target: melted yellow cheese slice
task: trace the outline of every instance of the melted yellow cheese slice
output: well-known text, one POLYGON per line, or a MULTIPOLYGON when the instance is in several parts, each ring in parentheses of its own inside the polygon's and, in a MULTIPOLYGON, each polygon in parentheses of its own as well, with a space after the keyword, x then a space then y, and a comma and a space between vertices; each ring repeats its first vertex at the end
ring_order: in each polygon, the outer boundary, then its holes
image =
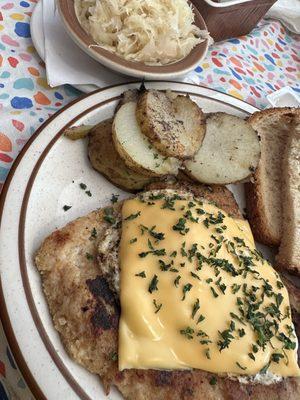
POLYGON ((157 369, 180 369, 195 368, 217 373, 226 373, 242 375, 255 375, 263 369, 280 376, 300 376, 297 361, 297 340, 291 319, 288 294, 275 270, 256 252, 253 237, 247 221, 232 218, 212 204, 204 203, 189 199, 175 200, 170 193, 167 199, 153 196, 148 200, 132 199, 125 201, 122 211, 122 232, 120 248, 121 283, 120 289, 121 313, 119 328, 119 370, 130 368, 157 369))

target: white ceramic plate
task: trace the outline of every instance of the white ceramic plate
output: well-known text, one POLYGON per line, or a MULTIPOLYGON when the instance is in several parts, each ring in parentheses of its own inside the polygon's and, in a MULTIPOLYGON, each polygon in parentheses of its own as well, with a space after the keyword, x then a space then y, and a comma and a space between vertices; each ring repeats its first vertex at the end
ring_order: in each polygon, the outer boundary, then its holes
MULTIPOLYGON (((112 193, 119 193, 121 198, 128 195, 115 187, 99 174, 92 169, 88 161, 85 141, 80 140, 73 142, 62 136, 63 130, 68 126, 80 124, 93 124, 111 116, 121 94, 125 90, 138 87, 138 82, 125 85, 119 85, 97 91, 75 101, 50 118, 34 135, 27 144, 15 162, 5 184, 0 201, 0 266, 1 270, 0 313, 12 351, 25 379, 36 398, 53 400, 106 399, 99 379, 79 366, 68 357, 53 326, 42 291, 39 275, 33 263, 34 254, 44 238, 56 228, 109 202, 112 193), (79 187, 79 182, 84 182, 92 192, 92 197, 88 197, 79 187), (65 204, 73 206, 67 213, 62 208, 65 204)), ((206 112, 223 111, 243 117, 258 110, 254 107, 237 99, 209 89, 189 84, 169 82, 150 82, 145 84, 149 88, 170 89, 189 94, 206 112)), ((233 189, 240 206, 244 208, 243 185, 233 185, 233 189)), ((113 390, 107 399, 116 400, 122 397, 113 390)), ((264 254, 270 257, 270 252, 264 250, 264 254)))

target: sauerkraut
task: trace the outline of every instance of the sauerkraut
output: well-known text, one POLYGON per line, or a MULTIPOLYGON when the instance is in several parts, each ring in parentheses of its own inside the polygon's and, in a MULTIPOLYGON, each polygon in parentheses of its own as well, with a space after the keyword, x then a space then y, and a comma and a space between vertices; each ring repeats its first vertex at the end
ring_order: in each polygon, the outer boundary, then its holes
POLYGON ((175 62, 187 56, 194 47, 209 37, 208 32, 199 29, 194 23, 194 14, 191 7, 186 0, 75 0, 76 14, 82 26, 92 37, 99 46, 128 60, 142 62, 149 65, 163 65, 175 62))

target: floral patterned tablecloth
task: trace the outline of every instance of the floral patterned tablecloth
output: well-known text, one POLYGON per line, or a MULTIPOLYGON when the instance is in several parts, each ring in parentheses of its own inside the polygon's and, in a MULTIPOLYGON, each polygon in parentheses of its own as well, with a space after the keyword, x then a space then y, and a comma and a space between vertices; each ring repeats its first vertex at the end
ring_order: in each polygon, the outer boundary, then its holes
MULTIPOLYGON (((35 51, 30 37, 30 19, 36 0, 10 1, 0 0, 0 191, 15 158, 31 135, 48 117, 80 95, 80 92, 69 86, 50 88, 47 84, 44 64, 35 51)), ((262 20, 252 33, 246 36, 214 44, 210 49, 206 58, 196 69, 196 83, 230 94, 261 108, 267 107, 266 95, 285 86, 290 86, 300 94, 300 37, 290 34, 278 21, 262 20)), ((31 395, 17 368, 0 324, 0 400, 19 399, 32 400, 31 395)))

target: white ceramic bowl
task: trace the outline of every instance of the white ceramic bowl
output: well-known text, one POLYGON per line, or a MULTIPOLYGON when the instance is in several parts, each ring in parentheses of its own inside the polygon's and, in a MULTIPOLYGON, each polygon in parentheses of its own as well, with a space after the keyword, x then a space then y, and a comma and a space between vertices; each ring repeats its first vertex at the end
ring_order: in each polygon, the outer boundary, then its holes
MULTIPOLYGON (((74 4, 74 0, 57 0, 58 8, 64 25, 67 32, 77 45, 93 58, 105 66, 120 73, 131 76, 148 79, 172 79, 185 74, 194 69, 206 55, 209 43, 208 39, 197 45, 186 57, 179 61, 174 63, 161 66, 150 66, 140 62, 129 61, 100 47, 90 46, 98 44, 94 40, 82 27, 76 15, 74 4)), ((193 7, 195 18, 195 24, 202 30, 207 30, 206 25, 201 15, 197 9, 193 7)))

